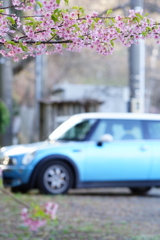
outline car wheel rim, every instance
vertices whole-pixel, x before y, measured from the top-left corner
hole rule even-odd
[[[49,192],[54,193],[63,193],[67,188],[69,184],[69,176],[68,172],[63,166],[57,165],[52,165],[45,171],[44,176],[44,185]]]

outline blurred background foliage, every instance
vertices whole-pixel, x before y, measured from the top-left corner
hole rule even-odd
[[[5,130],[7,126],[9,123],[9,112],[6,106],[3,102],[3,101],[0,100],[0,134],[5,132]]]

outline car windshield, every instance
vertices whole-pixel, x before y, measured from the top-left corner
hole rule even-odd
[[[96,120],[94,119],[84,119],[74,118],[70,118],[70,119],[66,121],[62,124],[49,136],[49,140],[75,141],[81,141],[85,140],[92,127]]]

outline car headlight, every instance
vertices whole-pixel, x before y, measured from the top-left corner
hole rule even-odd
[[[27,165],[32,162],[33,158],[34,160],[35,154],[36,153],[34,150],[34,152],[26,154],[23,158],[22,160],[22,164]]]
[[[12,158],[8,156],[2,156],[4,157],[0,159],[0,164],[7,165],[16,165],[17,163],[17,162],[16,158]]]

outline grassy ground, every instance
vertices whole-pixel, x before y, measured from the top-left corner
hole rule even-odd
[[[53,226],[42,228],[40,232],[33,236],[29,233],[27,228],[23,226],[20,217],[21,206],[11,199],[11,197],[0,193],[0,240],[28,240],[32,239],[37,240],[80,240],[78,239],[88,240],[160,240],[160,206],[159,202],[160,194],[151,194],[145,197],[139,197],[131,195],[128,191],[123,190],[119,192],[114,190],[108,190],[108,192],[102,191],[103,192],[93,191],[71,192],[70,194],[62,196],[45,196],[33,192],[24,195],[18,194],[13,194],[16,198],[28,204],[35,202],[42,204],[49,201],[55,202],[59,204],[59,208],[57,213],[58,221],[58,225],[53,224]]]

